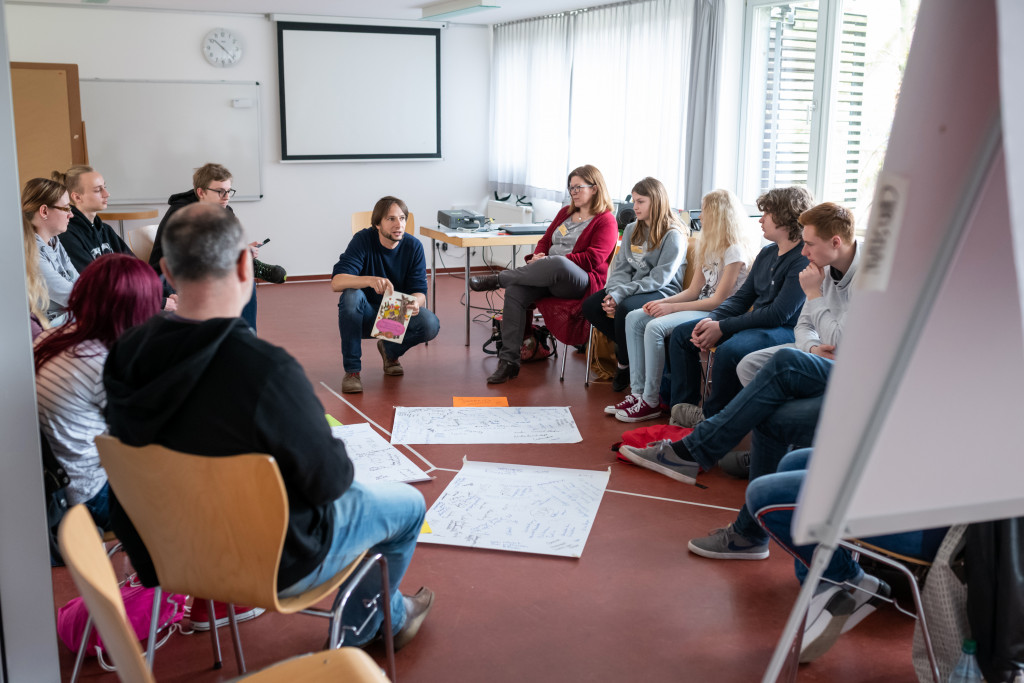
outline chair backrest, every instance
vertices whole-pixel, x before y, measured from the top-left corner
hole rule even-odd
[[[147,225],[129,231],[127,235],[128,239],[128,245],[137,258],[148,262],[150,256],[155,242],[158,225]]]
[[[127,446],[114,437],[102,435],[95,438],[101,461],[115,494],[148,550],[163,591],[195,595],[231,603],[257,606],[277,611],[277,573],[288,521],[287,495],[276,461],[267,454],[249,454],[215,457],[184,454],[158,445],[139,447]]]
[[[351,223],[352,233],[354,234],[366,228],[371,226],[371,221],[372,211],[354,212],[351,217]],[[407,216],[406,233],[415,235],[415,222],[414,215],[411,211]]]
[[[58,536],[61,551],[74,582],[101,636],[104,648],[116,666],[120,680],[143,683],[150,683],[155,680],[145,664],[138,638],[128,622],[124,605],[114,570],[107,555],[93,519],[85,505],[79,504],[72,507],[65,515],[59,527]]]
[[[695,235],[691,235],[688,239],[686,253],[686,263],[683,280],[683,289],[688,288],[692,281],[697,266],[695,262],[695,254],[699,233]]]

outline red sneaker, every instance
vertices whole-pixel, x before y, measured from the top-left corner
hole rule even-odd
[[[629,394],[623,400],[616,404],[607,406],[605,407],[604,412],[610,415],[614,415],[619,411],[625,410],[636,403],[642,401],[639,397],[633,394]]]
[[[210,631],[210,620],[206,599],[195,598],[191,607],[190,618],[191,627],[193,631]],[[236,621],[239,623],[254,619],[266,611],[262,608],[235,605]],[[229,621],[227,614],[227,604],[215,601],[214,606],[217,628],[228,625]]]
[[[640,399],[623,410],[618,410],[615,414],[616,419],[620,421],[630,423],[643,421],[657,418],[662,415],[660,407],[648,405],[644,400]]]

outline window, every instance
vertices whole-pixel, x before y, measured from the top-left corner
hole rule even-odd
[[[750,205],[763,192],[775,186],[806,185],[817,200],[842,202],[865,219],[884,154],[919,0],[812,0],[781,2],[777,0],[749,0],[747,9],[743,143],[740,195]]]

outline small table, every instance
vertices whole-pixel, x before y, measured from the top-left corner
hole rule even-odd
[[[156,218],[160,215],[158,210],[153,209],[151,210],[130,211],[122,212],[100,212],[99,215],[102,221],[118,221],[119,225],[118,229],[122,240],[125,240],[124,223],[125,220],[143,220]]]
[[[421,234],[431,239],[431,277],[432,309],[436,314],[436,242],[440,241],[456,247],[467,249],[465,271],[466,340],[464,345],[469,346],[471,315],[469,280],[470,276],[470,254],[467,248],[490,246],[513,246],[513,268],[515,264],[517,247],[524,245],[536,245],[544,234],[522,235],[511,235],[500,232],[470,232],[449,230],[442,228],[428,228],[420,226],[419,230]]]

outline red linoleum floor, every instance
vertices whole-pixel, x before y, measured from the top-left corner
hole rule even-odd
[[[507,395],[511,405],[570,405],[584,441],[569,445],[441,445],[412,447],[434,467],[432,481],[416,485],[429,505],[440,495],[465,456],[478,460],[589,469],[611,468],[610,482],[580,560],[433,545],[420,545],[402,587],[410,593],[425,584],[437,592],[435,607],[417,638],[397,656],[398,677],[404,682],[639,681],[759,682],[798,591],[790,557],[775,545],[766,562],[711,561],[688,553],[686,541],[730,522],[742,502],[745,484],[716,471],[702,476],[703,490],[618,461],[610,448],[628,426],[603,413],[603,407],[620,399],[605,382],[584,387],[584,358],[570,350],[565,383],[557,381],[560,360],[524,366],[518,378],[505,385],[489,386],[484,381],[497,361],[479,350],[490,333],[490,324],[474,323],[468,349],[464,344],[463,280],[447,276],[437,279],[441,335],[427,347],[416,348],[402,359],[407,374],[399,378],[383,376],[372,342],[364,342],[363,395],[340,395],[342,372],[336,316],[337,297],[326,282],[259,287],[259,336],[287,349],[302,363],[327,412],[346,423],[364,422],[353,406],[387,430],[393,425],[393,406],[450,406],[453,396]],[[889,607],[870,616],[817,661],[800,668],[799,681],[908,683],[915,680],[910,656],[913,621]],[[250,670],[323,646],[327,621],[315,617],[268,614],[239,626]],[[227,631],[223,629],[224,669],[212,671],[209,636],[176,634],[156,656],[155,674],[160,681],[222,681],[237,676]],[[76,594],[64,568],[52,570],[58,606]],[[89,659],[81,681],[116,681]],[[69,678],[74,655],[60,646],[64,681]]]

